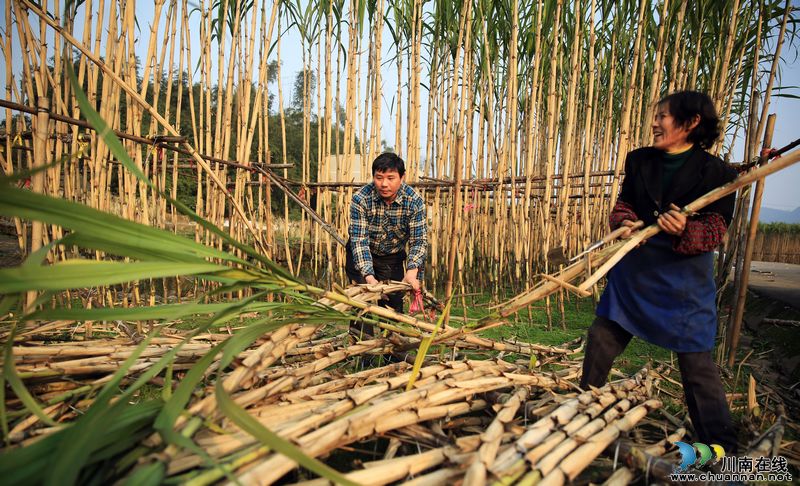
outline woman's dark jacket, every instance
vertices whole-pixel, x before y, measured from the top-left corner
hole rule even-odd
[[[717,321],[713,272],[714,262],[713,250],[722,240],[733,213],[735,195],[730,195],[702,209],[688,218],[683,234],[679,236],[658,233],[641,246],[631,251],[609,272],[607,285],[596,311],[597,315],[612,320],[634,335],[647,341],[677,352],[704,352],[713,348]],[[699,197],[735,178],[735,171],[717,158],[697,147],[675,174],[671,184],[662,195],[662,151],[649,147],[630,152],[626,160],[626,172],[619,198],[610,218],[612,226],[618,226],[623,219],[642,220],[648,225],[655,223],[658,215],[670,209],[670,202],[682,208]]]
[[[681,208],[710,191],[734,179],[737,175],[734,169],[720,159],[699,148],[695,148],[687,161],[676,173],[666,193],[662,195],[661,158],[662,152],[652,147],[645,147],[633,151],[628,154],[625,165],[625,176],[619,198],[632,207],[637,216],[644,221],[645,226],[655,223],[658,215],[668,210],[671,202]],[[732,194],[701,209],[699,213],[717,213],[722,216],[726,225],[730,224],[734,209],[735,194]]]

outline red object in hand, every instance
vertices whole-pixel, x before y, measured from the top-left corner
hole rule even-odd
[[[414,298],[410,306],[409,311],[410,314],[414,314],[419,312],[423,312],[424,310],[423,298],[421,289],[416,289],[418,290],[414,290]]]

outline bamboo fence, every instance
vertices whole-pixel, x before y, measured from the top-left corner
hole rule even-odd
[[[31,136],[46,119],[21,115],[43,97],[49,98],[44,165],[68,157],[32,180],[38,190],[161,228],[192,229],[196,240],[219,246],[219,237],[197,226],[182,226],[174,206],[124,172],[95,133],[69,122],[80,116],[63,65],[74,64],[82,87],[111,127],[127,135],[125,145],[137,164],[165,193],[178,197],[184,180],[196,181],[196,212],[311,281],[343,284],[344,251],[334,236],[345,237],[353,188],[368,180],[370,162],[381,148],[386,97],[393,97],[394,150],[408,161],[408,179],[427,200],[430,235],[428,286],[439,289],[449,279],[444,264],[456,253],[458,293],[524,291],[551,268],[545,254],[556,245],[573,255],[602,235],[617,192],[625,152],[650,142],[649,122],[656,99],[674,89],[702,89],[714,98],[728,135],[715,149],[729,152],[744,132],[748,156],[761,138],[782,43],[767,39],[796,18],[788,2],[721,2],[688,9],[688,2],[544,2],[511,0],[506,4],[380,2],[367,9],[358,1],[299,4],[228,2],[226,9],[204,1],[195,6],[180,0],[154,1],[150,29],[138,35],[136,2],[91,1],[66,5],[15,0],[6,4],[2,43],[6,64],[4,171],[9,175],[35,166]],[[303,102],[295,108],[302,121],[301,158],[288,159],[286,91],[281,70],[281,32],[288,29],[298,34],[303,67],[295,95]],[[93,300],[100,304],[137,305],[195,294],[175,281],[134,283],[118,292],[100,288]],[[60,237],[60,229],[31,227],[15,222],[23,254]],[[454,169],[457,156],[463,159],[459,238],[451,242]],[[284,198],[282,215],[271,207],[275,190]],[[289,205],[306,203],[296,220],[289,221]],[[276,187],[292,165],[298,175]],[[394,93],[384,87],[390,75],[398,87]],[[314,124],[317,147],[311,147]]]
[[[778,262],[794,264],[800,264],[800,235],[791,233],[777,233],[761,231],[757,233],[753,251],[753,258],[755,261]]]

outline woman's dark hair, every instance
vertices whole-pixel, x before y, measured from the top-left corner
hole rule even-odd
[[[710,148],[720,136],[719,119],[714,105],[710,97],[705,93],[694,91],[681,91],[670,94],[659,101],[658,106],[666,104],[669,112],[679,125],[685,126],[691,123],[692,119],[696,116],[700,117],[699,123],[688,135],[687,140],[705,149]]]
[[[374,159],[372,166],[372,175],[374,176],[376,172],[385,172],[391,170],[396,170],[401,178],[404,176],[405,171],[404,160],[395,154],[390,152],[384,152]]]

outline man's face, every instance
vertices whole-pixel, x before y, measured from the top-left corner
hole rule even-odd
[[[373,175],[373,181],[380,195],[385,202],[390,203],[396,198],[399,189],[403,181],[403,179],[395,169],[392,169],[384,171],[376,171]]]

